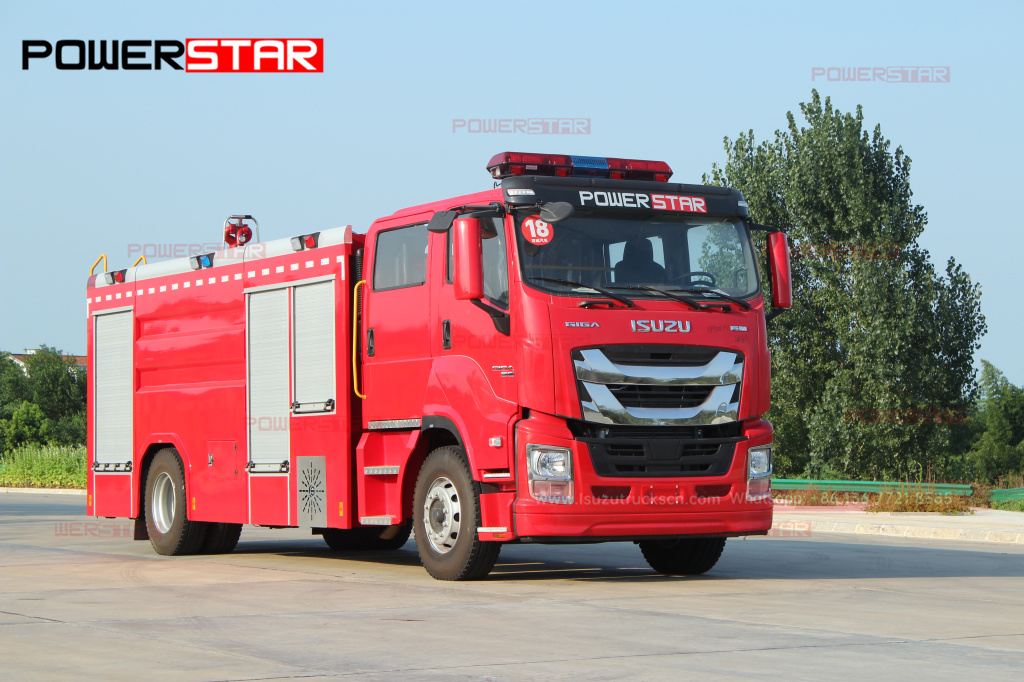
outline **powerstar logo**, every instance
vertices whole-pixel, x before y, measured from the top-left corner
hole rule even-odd
[[[22,69],[28,70],[33,61],[52,62],[57,70],[160,70],[164,68],[188,72],[247,73],[323,73],[323,39],[211,39],[163,40],[59,40],[54,44],[46,40],[24,40],[22,47]]]
[[[651,194],[636,192],[586,191],[579,191],[581,206],[592,205],[605,207],[643,208],[656,210],[677,211],[700,213],[707,213],[706,198],[668,194]]]
[[[672,332],[685,333],[690,332],[690,323],[676,320],[631,320],[632,332]]]

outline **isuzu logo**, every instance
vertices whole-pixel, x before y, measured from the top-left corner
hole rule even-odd
[[[690,325],[689,321],[667,320],[631,320],[632,332],[674,332],[685,333],[690,332]]]

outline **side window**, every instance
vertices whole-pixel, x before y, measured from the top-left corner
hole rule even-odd
[[[482,246],[484,289],[485,297],[493,303],[507,310],[509,299],[508,276],[506,241],[503,219],[499,218],[489,218],[483,220],[483,235]]]
[[[375,291],[422,285],[426,282],[428,233],[426,224],[412,226],[385,231],[378,234],[374,258],[373,287]]]

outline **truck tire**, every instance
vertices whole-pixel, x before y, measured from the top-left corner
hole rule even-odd
[[[207,524],[206,536],[200,549],[201,554],[222,554],[231,553],[235,548],[239,540],[242,524],[213,522]]]
[[[412,526],[411,522],[402,526],[394,536],[385,539],[379,536],[387,529],[383,527],[364,527],[349,529],[323,528],[322,538],[333,551],[380,550],[396,550],[405,545],[411,534]]]
[[[207,523],[188,520],[187,515],[187,497],[183,465],[177,452],[172,448],[165,448],[156,453],[148,469],[145,486],[145,514],[148,533],[153,549],[160,555],[184,555],[197,553],[203,545],[207,530]]]
[[[436,449],[429,454],[420,471],[416,482],[413,507],[415,539],[421,563],[434,579],[451,581],[480,579],[488,574],[497,560],[502,543],[480,541],[477,531],[482,519],[479,498],[462,448],[447,446]]]
[[[638,543],[644,558],[654,570],[667,575],[697,575],[705,573],[717,563],[724,549],[726,538],[696,538],[671,541],[642,541]]]

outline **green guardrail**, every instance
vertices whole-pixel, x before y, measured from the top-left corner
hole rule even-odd
[[[973,491],[972,486],[968,484],[948,484],[905,482],[819,480],[801,479],[772,479],[772,486],[773,490],[805,490],[813,488],[818,490],[855,492],[864,493],[880,493],[886,491],[898,490],[902,487],[913,489],[921,489],[943,495],[957,495],[970,496]]]
[[[990,500],[994,502],[1001,502],[1015,500],[1024,500],[1024,488],[1017,488],[1011,489],[992,490],[990,494]]]

